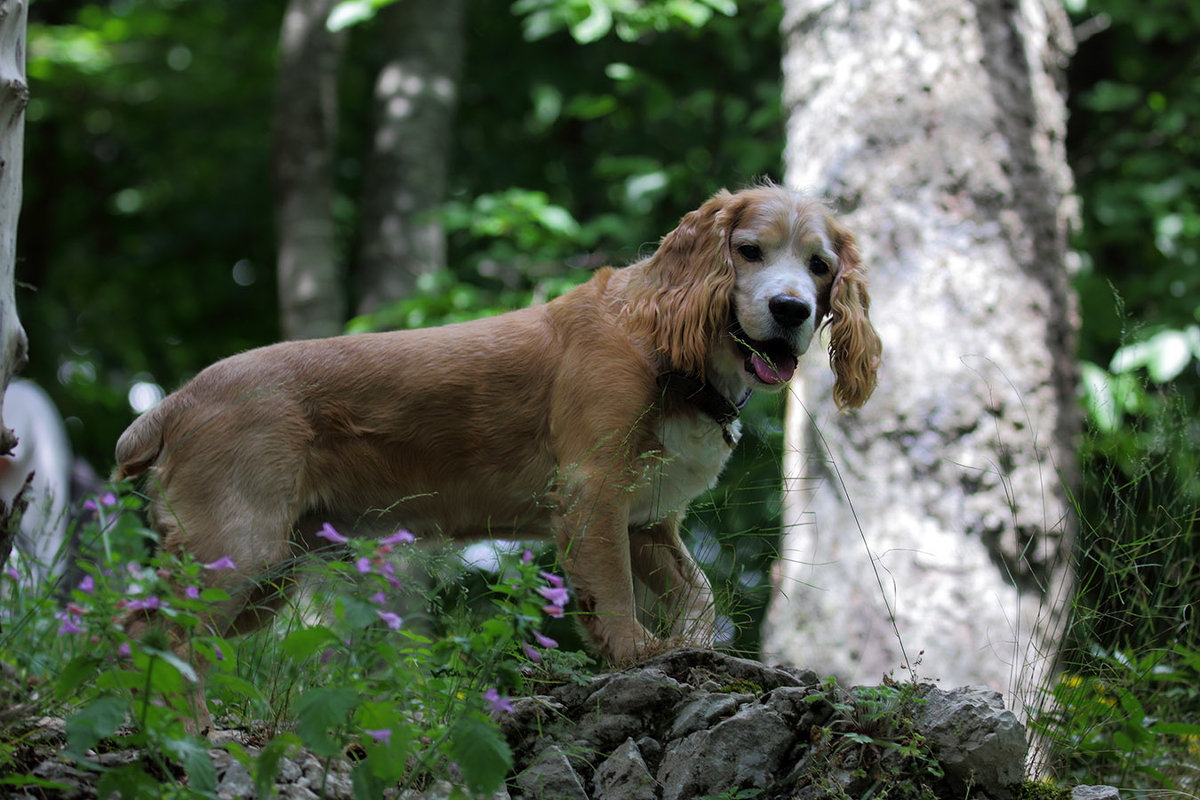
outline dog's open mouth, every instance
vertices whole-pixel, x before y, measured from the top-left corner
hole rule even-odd
[[[729,333],[745,358],[744,367],[747,372],[763,384],[776,385],[788,382],[792,377],[797,366],[797,357],[791,345],[779,338],[761,341],[750,338],[735,319]]]

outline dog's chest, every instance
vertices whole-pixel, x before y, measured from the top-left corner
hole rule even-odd
[[[721,472],[741,433],[741,422],[736,420],[728,425],[730,444],[720,425],[704,415],[670,415],[661,423],[658,434],[662,447],[661,452],[650,457],[643,479],[638,486],[630,512],[630,524],[635,526],[655,522],[684,507],[699,494],[715,486]]]

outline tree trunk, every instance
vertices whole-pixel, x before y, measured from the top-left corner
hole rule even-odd
[[[380,70],[375,83],[373,139],[366,163],[362,209],[358,313],[369,313],[412,292],[419,275],[445,267],[445,236],[435,210],[444,199],[451,129],[463,54],[463,0],[402,0],[380,11],[381,38],[392,55]]]
[[[872,277],[872,317],[885,345],[879,388],[862,411],[838,417],[829,398],[831,378],[812,363],[788,407],[784,542],[764,635],[764,652],[857,682],[877,682],[882,674],[905,665],[946,685],[985,684],[1021,700],[1054,658],[1068,597],[1067,565],[1073,540],[1069,490],[1075,479],[1074,333],[1078,320],[1065,267],[1071,180],[1065,157],[1065,109],[1058,74],[1071,44],[1065,16],[1057,0],[863,0],[851,3],[788,0],[783,25],[788,184],[817,191],[845,207]]]
[[[11,379],[25,365],[27,346],[26,335],[17,315],[14,280],[17,225],[21,205],[24,115],[29,96],[25,70],[25,43],[27,4],[21,0],[0,0],[0,454],[10,454],[17,442],[16,435],[3,424],[3,395]],[[12,516],[21,495],[12,500],[12,509],[0,500],[0,570],[7,561],[17,531]]]
[[[337,0],[289,0],[283,19],[280,48],[280,64],[275,111],[274,150],[275,212],[278,241],[278,279],[283,337],[290,339],[331,336],[342,332],[346,317],[346,300],[332,211],[337,107],[337,73],[343,36],[328,32],[325,22]]]

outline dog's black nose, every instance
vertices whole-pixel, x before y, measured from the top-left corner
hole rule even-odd
[[[812,307],[806,300],[789,295],[780,294],[770,298],[768,305],[769,311],[777,323],[784,328],[795,328],[805,322],[812,314]]]

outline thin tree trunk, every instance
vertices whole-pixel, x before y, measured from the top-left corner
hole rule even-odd
[[[21,0],[0,0],[0,454],[10,454],[17,442],[16,434],[3,424],[3,394],[14,374],[22,369],[26,361],[27,339],[16,310],[14,278],[17,226],[21,203],[22,183],[24,116],[29,97],[25,68],[25,51],[27,4]],[[0,570],[7,561],[17,531],[13,521],[13,513],[20,504],[21,491],[10,507],[0,499]]]
[[[411,294],[418,276],[446,266],[444,231],[435,211],[444,198],[453,119],[464,46],[462,0],[400,0],[380,12],[381,36],[391,56],[378,73],[374,91],[374,122],[372,142],[366,165],[362,210],[358,313],[368,313]]]
[[[279,72],[274,123],[274,156],[275,207],[278,242],[278,276],[282,331],[287,339],[331,336],[343,331],[347,304],[332,212],[334,193],[334,162],[336,151],[337,73],[343,36],[328,32],[325,22],[337,0],[289,0],[282,23]]]
[[[785,102],[788,112],[787,182],[834,198],[845,209],[872,275],[872,317],[885,345],[879,388],[863,411],[838,417],[829,398],[829,380],[813,362],[788,408],[784,543],[764,637],[764,652],[857,682],[875,682],[903,664],[948,686],[980,682],[1022,698],[1057,652],[1073,528],[1067,490],[1075,480],[1074,332],[1078,322],[1065,268],[1071,180],[1065,157],[1065,112],[1058,75],[1070,43],[1065,16],[1057,0],[863,0],[851,3],[787,0],[785,18]]]

